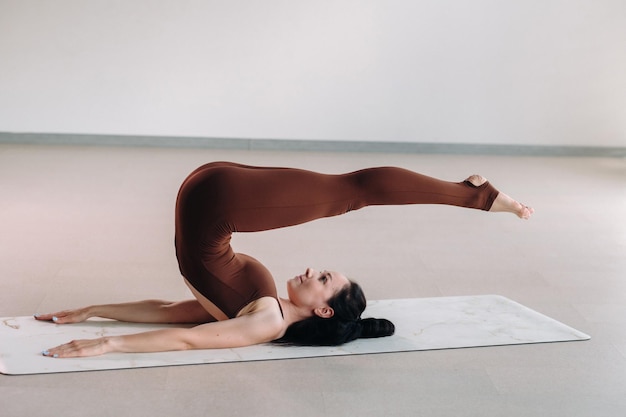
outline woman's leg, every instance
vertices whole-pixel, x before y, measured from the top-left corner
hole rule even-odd
[[[248,232],[266,230],[294,225],[325,217],[338,215],[371,205],[442,204],[490,211],[511,211],[521,217],[522,205],[502,194],[481,176],[473,176],[464,181],[458,182],[445,181],[400,168],[392,167],[371,168],[340,175],[330,175],[296,169],[252,168],[238,166],[227,168],[215,193],[224,197],[220,200],[222,214],[232,226],[232,231]]]
[[[344,175],[348,180],[352,181],[359,190],[360,202],[357,206],[378,205],[435,204],[450,205],[489,211],[499,192],[493,186],[486,181],[471,181],[474,176],[462,182],[455,182],[445,181],[408,170],[394,167],[380,167],[358,171]]]

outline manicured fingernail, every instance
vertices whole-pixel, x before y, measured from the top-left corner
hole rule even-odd
[[[47,356],[49,355],[49,351],[48,350],[44,350],[43,352],[42,350],[42,355]]]
[[[41,315],[39,313],[35,313],[33,316],[36,318],[37,318]]]
[[[53,316],[52,319],[52,321],[56,322],[57,320],[58,322],[58,318],[55,316]]]
[[[60,356],[58,354],[54,354],[53,357],[53,358],[57,358]]]

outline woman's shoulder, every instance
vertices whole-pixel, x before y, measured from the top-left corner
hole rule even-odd
[[[245,306],[238,312],[237,317],[245,316],[246,315],[257,314],[262,312],[267,313],[273,313],[278,315],[282,320],[282,313],[280,305],[277,299],[273,297],[269,296],[265,296],[251,302]]]
[[[247,305],[237,314],[237,318],[245,318],[254,322],[258,322],[260,327],[264,328],[264,332],[271,333],[273,334],[272,340],[280,338],[285,332],[287,327],[283,316],[279,301],[275,297],[266,296],[253,301]]]

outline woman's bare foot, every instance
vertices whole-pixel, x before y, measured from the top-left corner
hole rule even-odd
[[[515,214],[522,219],[529,219],[534,212],[533,208],[523,205],[502,192],[500,192],[494,201],[489,211],[494,212],[509,212]],[[465,179],[475,186],[480,186],[486,182],[486,178],[479,175],[473,175]]]
[[[494,201],[492,206],[489,211],[494,212],[508,212],[516,214],[519,218],[528,220],[533,213],[534,213],[534,209],[530,207],[524,205],[518,202],[507,195],[501,192],[500,192]]]

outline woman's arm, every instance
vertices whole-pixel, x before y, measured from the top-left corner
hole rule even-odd
[[[87,340],[78,340],[44,351],[43,355],[61,358],[91,356],[114,352],[153,352],[196,349],[229,348],[247,346],[271,341],[281,337],[283,330],[283,320],[277,304],[275,308],[264,308],[253,313],[232,319],[200,325],[189,329],[179,328],[165,329],[123,336],[111,336]]]
[[[47,314],[35,315],[36,320],[53,321],[58,324],[76,323],[84,321],[91,317],[99,317],[112,319],[120,321],[140,323],[207,323],[215,320],[200,304],[196,299],[183,301],[173,302],[158,300],[147,300],[134,302],[115,304],[97,305],[76,309]]]

